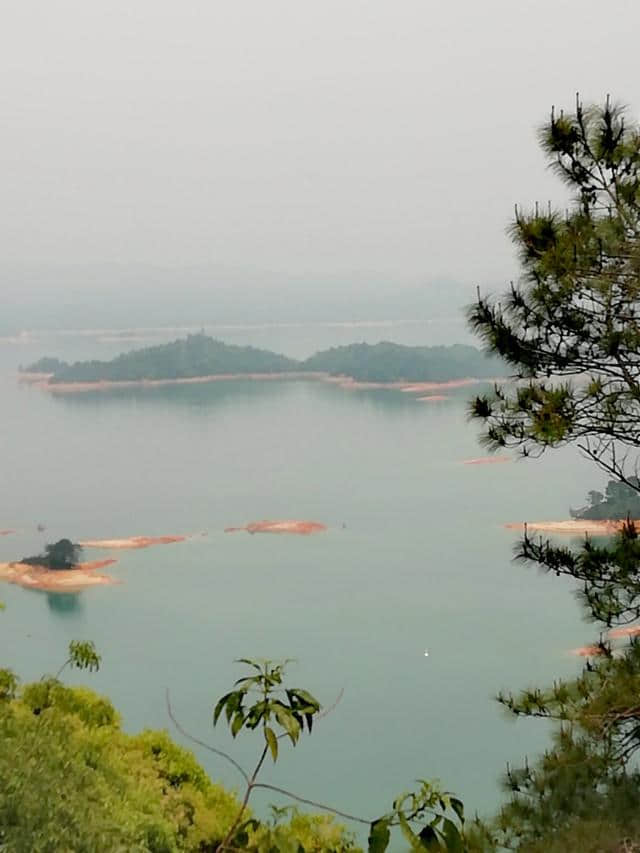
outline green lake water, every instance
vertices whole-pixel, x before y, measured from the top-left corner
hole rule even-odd
[[[567,517],[589,488],[600,488],[600,477],[572,451],[557,452],[541,460],[469,467],[462,460],[484,454],[464,413],[469,389],[450,392],[443,402],[425,403],[398,391],[348,391],[319,382],[232,382],[59,396],[16,384],[16,366],[46,354],[68,357],[110,357],[124,346],[92,337],[66,337],[0,344],[1,453],[0,528],[16,527],[17,534],[0,538],[0,561],[20,558],[65,535],[74,539],[197,533],[186,543],[117,553],[118,563],[109,570],[123,585],[88,590],[77,596],[55,596],[3,584],[0,591],[8,609],[0,616],[1,660],[29,680],[58,668],[70,639],[93,639],[104,658],[98,675],[68,675],[110,695],[131,732],[146,726],[171,728],[165,706],[165,687],[170,689],[175,712],[185,727],[249,765],[259,745],[251,736],[234,741],[211,725],[212,704],[243,672],[233,661],[239,656],[294,657],[290,678],[330,705],[343,688],[342,701],[296,749],[284,750],[278,766],[265,769],[265,780],[370,819],[386,810],[394,796],[420,777],[437,777],[465,800],[468,809],[487,813],[499,800],[498,780],[506,763],[543,748],[549,731],[541,722],[509,721],[491,697],[500,689],[522,687],[577,673],[581,664],[566,651],[593,639],[566,582],[511,563],[515,534],[503,528],[503,522]],[[315,330],[312,341],[304,329],[240,330],[222,337],[302,356],[323,345],[362,339],[418,343],[416,329],[378,331]],[[223,533],[223,529],[258,519],[310,519],[328,524],[328,532],[307,537]],[[197,753],[213,777],[237,785],[235,771],[208,753]],[[91,550],[88,559],[110,554]]]

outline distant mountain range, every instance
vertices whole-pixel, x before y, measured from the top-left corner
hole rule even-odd
[[[50,383],[187,379],[212,375],[311,373],[347,376],[359,381],[394,382],[444,381],[469,377],[482,378],[506,375],[505,364],[497,358],[487,356],[474,347],[466,345],[410,347],[388,342],[374,344],[356,343],[319,352],[302,362],[267,350],[227,344],[203,334],[194,334],[167,344],[153,346],[124,353],[109,361],[83,361],[70,364],[54,358],[46,357],[24,368],[24,372],[52,374]]]

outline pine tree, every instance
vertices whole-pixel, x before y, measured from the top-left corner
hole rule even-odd
[[[550,448],[572,443],[617,482],[640,492],[637,469],[640,446],[640,128],[625,121],[624,111],[607,100],[603,106],[585,109],[578,99],[574,113],[554,112],[539,137],[552,167],[570,188],[573,201],[564,212],[537,206],[527,213],[517,209],[511,233],[520,253],[522,276],[499,301],[480,296],[470,311],[470,323],[491,353],[499,355],[513,367],[515,382],[474,399],[470,414],[486,423],[485,440],[492,448],[511,447],[525,456],[536,456]],[[630,519],[610,544],[598,545],[586,538],[580,549],[560,547],[525,532],[517,556],[556,575],[567,575],[577,580],[588,616],[600,624],[600,636],[581,676],[575,681],[498,698],[512,714],[558,720],[553,746],[535,765],[508,771],[504,784],[513,796],[487,834],[515,849],[620,850],[624,834],[640,840],[640,779],[632,763],[640,745],[640,645],[629,623],[640,619],[640,539]],[[615,651],[613,646],[613,627],[628,645]]]

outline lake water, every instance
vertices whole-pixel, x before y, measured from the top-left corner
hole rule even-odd
[[[2,487],[0,494],[0,528],[16,527],[18,533],[0,539],[0,561],[20,558],[65,535],[74,539],[171,534],[199,534],[185,543],[117,553],[118,563],[108,570],[124,583],[63,597],[1,585],[0,597],[8,606],[0,618],[1,661],[29,680],[58,669],[70,639],[93,639],[104,658],[100,674],[67,676],[108,694],[122,713],[126,729],[168,727],[164,688],[170,688],[175,712],[186,728],[250,765],[259,745],[250,735],[235,741],[210,725],[212,705],[244,671],[232,661],[240,656],[293,657],[291,681],[312,691],[328,706],[344,687],[341,703],[294,749],[283,749],[278,766],[265,769],[264,779],[370,819],[380,814],[419,777],[437,778],[463,798],[469,810],[490,811],[500,799],[498,780],[506,764],[545,746],[548,730],[541,722],[508,720],[491,697],[500,689],[540,684],[579,672],[580,663],[566,651],[594,638],[565,582],[511,563],[515,534],[502,528],[509,521],[561,518],[603,479],[572,451],[557,452],[541,460],[469,467],[462,460],[484,454],[464,413],[468,388],[430,404],[398,391],[350,391],[315,382],[234,382],[55,396],[16,383],[16,367],[47,353],[67,358],[109,357],[127,347],[105,335],[66,336],[0,343]],[[357,340],[442,343],[449,333],[407,324],[387,328],[299,327],[224,330],[224,340],[265,346],[301,357],[320,347]],[[266,518],[310,519],[328,524],[328,532],[309,537],[225,534],[224,528]],[[236,772],[209,753],[197,754],[215,779],[237,786]]]

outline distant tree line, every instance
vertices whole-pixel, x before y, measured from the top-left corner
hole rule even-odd
[[[328,373],[334,375],[344,375],[360,381],[390,382],[395,381],[417,382],[424,381],[442,381],[472,377],[482,378],[505,375],[505,364],[497,358],[486,356],[474,347],[465,345],[408,347],[389,342],[382,342],[374,345],[359,343],[332,348],[313,355],[303,363],[303,369]]]
[[[588,491],[588,505],[578,510],[571,510],[571,514],[574,518],[594,520],[622,520],[628,517],[636,520],[640,518],[640,481],[638,477],[633,475],[628,477],[628,483],[615,480],[609,480],[604,494],[595,490]]]
[[[497,358],[486,356],[474,347],[461,345],[428,347],[409,347],[387,342],[375,344],[359,343],[328,349],[301,361],[266,350],[227,344],[202,334],[195,334],[173,342],[124,353],[109,361],[90,360],[68,364],[49,358],[43,358],[24,369],[29,372],[53,372],[52,382],[132,381],[189,378],[212,375],[262,373],[273,374],[292,372],[316,372],[348,376],[361,381],[442,381],[467,377],[487,377],[505,374],[504,363]]]

